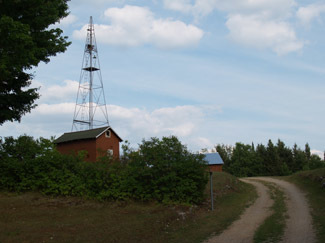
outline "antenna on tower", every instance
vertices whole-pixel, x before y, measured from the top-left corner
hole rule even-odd
[[[91,16],[87,30],[87,37],[84,52],[77,96],[73,120],[72,131],[77,131],[91,129],[102,126],[109,125],[108,115],[107,110],[104,92],[99,60],[94,28],[92,17]]]

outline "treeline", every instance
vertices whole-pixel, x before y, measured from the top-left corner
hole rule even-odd
[[[145,201],[152,200],[165,203],[200,203],[204,198],[204,191],[207,181],[206,164],[202,155],[190,153],[187,149],[176,137],[152,138],[139,144],[139,151],[133,151],[126,143],[122,147],[124,154],[119,161],[109,157],[102,157],[96,163],[84,162],[85,153],[81,153],[77,156],[73,155],[62,155],[56,149],[52,141],[44,138],[37,139],[27,136],[21,136],[16,139],[12,137],[0,138],[0,190],[20,192],[27,191],[38,191],[45,194],[78,196],[101,200],[136,200]]]
[[[249,144],[238,143],[234,146],[229,146],[221,144],[217,145],[215,148],[222,158],[224,162],[223,170],[239,177],[262,176],[275,176],[288,175],[298,171],[325,167],[325,162],[318,156],[311,153],[309,143],[306,144],[304,150],[301,149],[295,144],[292,149],[286,146],[283,141],[279,140],[275,144],[269,139],[267,146],[260,144],[256,146],[253,144],[249,145]]]

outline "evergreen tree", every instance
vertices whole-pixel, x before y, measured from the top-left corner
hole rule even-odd
[[[230,167],[232,154],[233,147],[232,146],[228,146],[223,144],[218,144],[215,148],[217,152],[218,152],[222,159],[224,163],[223,167],[224,171],[227,171],[228,173],[228,168]]]
[[[258,167],[258,175],[268,175],[267,171],[266,167],[267,168],[266,164],[267,152],[266,147],[262,144],[258,144],[256,148],[256,160],[259,166]]]
[[[279,157],[279,166],[281,167],[281,171],[280,174],[283,175],[287,175],[291,173],[291,169],[293,162],[293,156],[290,148],[286,147],[284,143],[279,139],[278,138],[277,149],[277,153]]]
[[[279,175],[280,167],[279,161],[279,157],[277,153],[277,149],[276,148],[271,140],[269,140],[268,143],[267,148],[267,152],[265,160],[266,168],[268,176],[269,175]]]
[[[305,154],[308,161],[309,161],[311,157],[311,153],[309,144],[307,142],[305,145]]]
[[[294,172],[299,171],[305,169],[309,169],[305,166],[309,165],[307,163],[307,158],[305,152],[298,148],[297,144],[294,144],[293,150],[293,154],[295,167],[293,171]]]

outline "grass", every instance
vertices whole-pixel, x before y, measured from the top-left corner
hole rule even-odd
[[[287,180],[295,184],[305,192],[306,192],[308,200],[312,210],[312,215],[316,232],[317,239],[319,243],[325,242],[325,168],[321,168],[323,169],[318,169],[309,171],[305,171],[297,173],[291,176],[284,178]]]
[[[252,186],[243,183],[227,173],[214,173],[213,177],[215,200],[215,211],[210,211],[210,201],[206,200],[201,206],[171,206],[152,203],[126,202],[106,202],[102,203],[73,197],[57,197],[53,198],[36,193],[12,194],[0,192],[0,243],[29,242],[148,242],[186,242],[190,243],[201,242],[212,234],[220,232],[233,222],[251,201],[257,197],[256,193]],[[207,196],[210,189],[208,183],[206,190]]]
[[[188,221],[183,222],[183,224],[176,228],[168,242],[180,242],[189,243],[200,242],[212,236],[220,233],[230,225],[234,220],[238,219],[241,214],[244,210],[247,207],[258,197],[255,189],[252,185],[241,182],[235,177],[225,173],[218,172],[213,174],[213,192],[215,196],[214,203],[214,211],[210,210],[212,201],[208,200],[198,209],[200,212]],[[208,185],[206,189],[206,194],[210,194],[210,186]]]
[[[274,183],[261,182],[269,188],[269,192],[271,197],[274,201],[272,208],[271,206],[272,211],[272,215],[270,215],[256,231],[254,237],[254,243],[262,243],[266,242],[268,243],[279,242],[284,234],[286,214],[287,209],[286,208],[284,192],[277,187]]]

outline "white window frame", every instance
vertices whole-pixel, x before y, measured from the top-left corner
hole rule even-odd
[[[108,129],[105,133],[105,137],[110,138],[111,136],[111,131],[109,130]],[[106,134],[109,133],[109,135]]]
[[[108,149],[107,152],[107,156],[113,156],[114,151],[112,150],[114,149]]]

